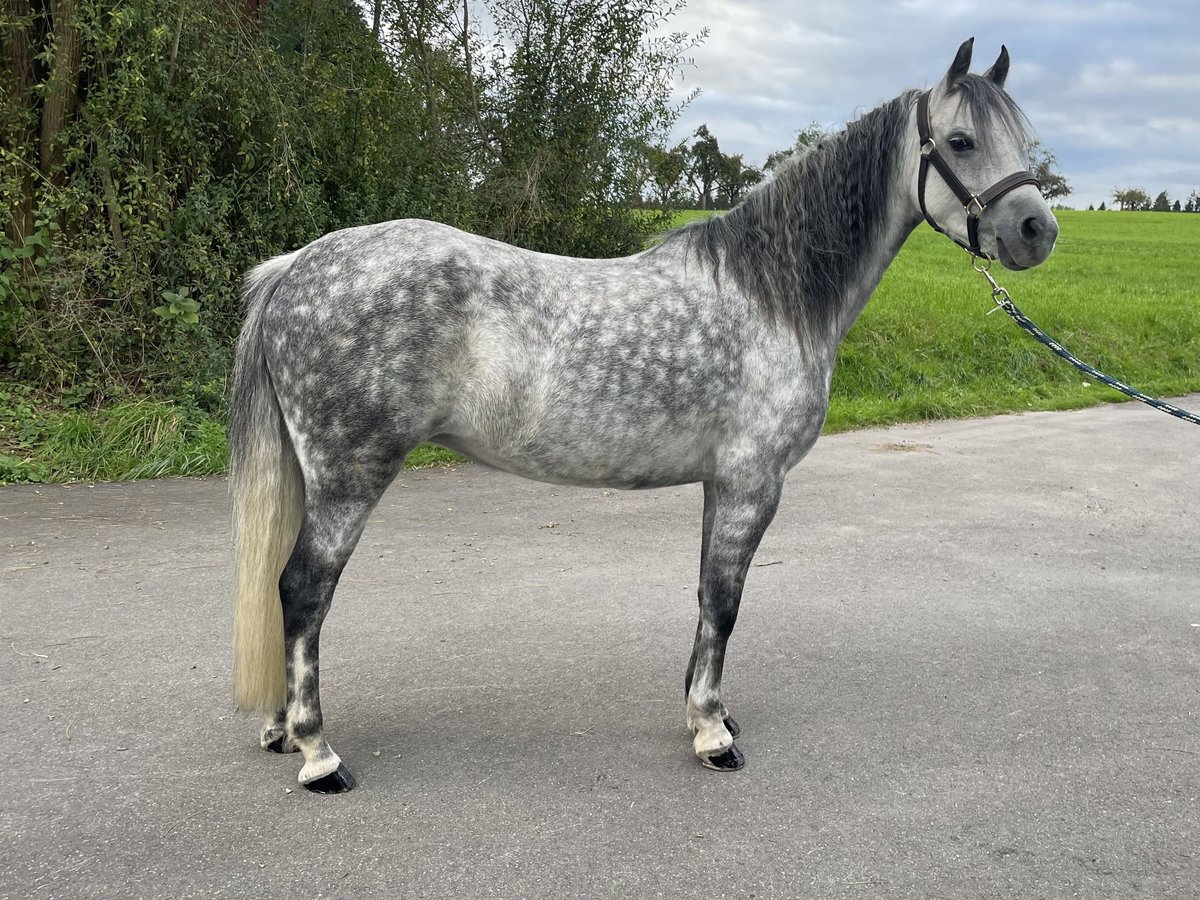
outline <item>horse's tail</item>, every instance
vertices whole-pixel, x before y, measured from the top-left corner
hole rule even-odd
[[[237,346],[231,402],[229,435],[235,564],[234,633],[234,695],[238,710],[270,714],[284,706],[286,695],[286,671],[282,610],[278,581],[295,542],[301,517],[304,488],[294,448],[287,431],[263,353],[262,317],[270,298],[294,258],[289,254],[259,265],[247,276],[244,289],[246,318]]]

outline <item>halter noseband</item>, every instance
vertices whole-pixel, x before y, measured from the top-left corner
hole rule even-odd
[[[1040,183],[1035,175],[1029,171],[1016,172],[1005,177],[978,195],[972,194],[955,174],[938,149],[932,137],[929,114],[930,91],[925,91],[918,100],[917,121],[921,156],[918,180],[918,193],[921,210],[926,220],[933,229],[943,234],[976,257],[987,257],[979,246],[978,229],[980,217],[990,204],[1019,186],[1030,184],[1040,188]],[[964,243],[939,225],[928,212],[925,200],[925,186],[930,163],[934,166],[944,181],[962,205],[967,215],[968,235],[969,243]]]

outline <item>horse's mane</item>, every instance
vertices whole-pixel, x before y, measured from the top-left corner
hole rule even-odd
[[[884,226],[895,172],[910,113],[920,93],[913,89],[871,111],[807,150],[796,152],[779,167],[773,177],[750,192],[742,202],[725,214],[686,225],[666,235],[663,245],[682,243],[710,266],[718,286],[723,272],[733,278],[739,290],[757,302],[770,320],[785,323],[800,335],[828,332],[834,326],[843,292],[861,267]],[[1007,94],[988,79],[968,74],[955,88],[981,128],[1001,125],[1020,137],[1029,134],[1026,119]]]

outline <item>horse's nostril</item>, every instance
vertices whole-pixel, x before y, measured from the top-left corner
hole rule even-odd
[[[1020,228],[1022,237],[1029,242],[1035,241],[1042,234],[1043,228],[1036,218],[1031,216],[1022,221]]]

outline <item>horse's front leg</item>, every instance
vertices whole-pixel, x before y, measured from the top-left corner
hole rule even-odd
[[[721,682],[726,646],[735,624],[746,575],[760,541],[775,514],[782,487],[782,475],[760,474],[756,477],[706,482],[699,596],[699,617],[693,650],[685,681],[688,723],[694,735],[693,744],[696,755],[706,767],[721,770],[739,770],[746,760],[733,742],[740,730],[721,700]]]

